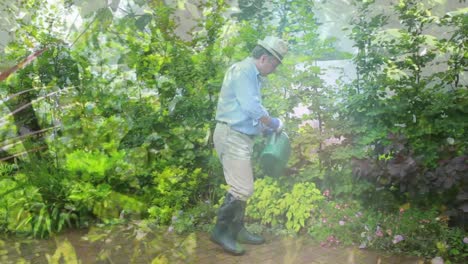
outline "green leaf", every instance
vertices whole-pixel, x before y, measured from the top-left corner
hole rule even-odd
[[[150,14],[145,14],[141,16],[135,21],[135,24],[136,26],[139,30],[143,31],[148,24],[149,23],[150,23],[152,19],[152,15]]]
[[[449,12],[446,14],[451,17],[464,16],[468,14],[468,7],[464,7],[466,8],[459,8],[455,11]]]

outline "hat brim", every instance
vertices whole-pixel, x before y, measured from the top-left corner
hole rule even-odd
[[[263,41],[261,39],[257,44],[261,46],[274,56],[274,57],[278,59],[281,64],[283,58],[278,52],[273,49]]]

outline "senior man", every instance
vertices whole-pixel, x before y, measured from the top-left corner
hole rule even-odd
[[[262,104],[261,87],[261,76],[266,76],[272,73],[282,61],[288,50],[286,42],[279,38],[272,36],[267,36],[263,40],[259,40],[256,46],[252,51],[251,56],[231,66],[226,72],[219,96],[216,114],[217,123],[214,133],[214,145],[223,167],[224,176],[229,188],[224,201],[219,209],[216,224],[211,235],[212,240],[223,247],[228,252],[235,255],[241,255],[246,252],[240,244],[261,244],[265,241],[263,237],[249,232],[244,228],[244,217],[247,199],[254,193],[254,181],[252,164],[251,160],[255,136],[268,132],[279,132],[282,128],[282,120],[271,116]]]

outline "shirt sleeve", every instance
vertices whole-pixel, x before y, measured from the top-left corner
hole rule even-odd
[[[260,89],[256,74],[250,74],[246,71],[234,69],[232,83],[235,93],[236,98],[242,110],[250,117],[255,121],[259,119],[264,116],[268,116],[268,113],[264,107],[262,106],[261,99]]]

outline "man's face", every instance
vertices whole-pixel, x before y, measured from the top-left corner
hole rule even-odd
[[[263,55],[262,56],[260,59],[260,66],[258,70],[262,76],[266,76],[275,71],[275,70],[280,63],[280,61],[274,57],[273,56]]]

